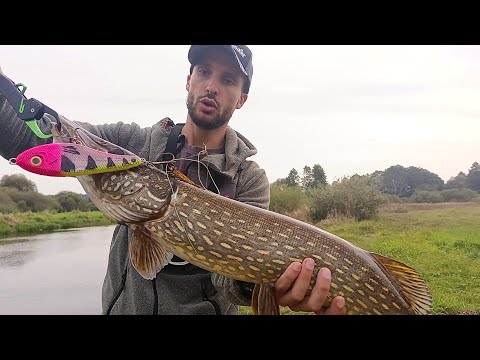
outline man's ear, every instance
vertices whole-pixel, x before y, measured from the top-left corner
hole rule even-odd
[[[238,101],[237,100],[236,109],[240,109],[244,104],[247,100],[248,98],[248,94],[244,93],[242,93],[242,94]]]
[[[190,83],[191,75],[188,75],[187,77],[186,90],[189,91]]]

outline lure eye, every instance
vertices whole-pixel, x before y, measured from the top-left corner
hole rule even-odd
[[[38,167],[39,166],[42,164],[42,159],[38,156],[33,156],[30,161],[31,165]]]

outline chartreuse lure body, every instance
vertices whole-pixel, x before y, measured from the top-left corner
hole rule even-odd
[[[119,171],[128,169],[139,166],[143,163],[142,159],[136,156],[128,154],[117,154],[96,150],[83,145],[71,143],[51,143],[31,148],[19,154],[16,158],[10,159],[10,163],[18,165],[25,170],[36,174],[55,177],[72,177]]]

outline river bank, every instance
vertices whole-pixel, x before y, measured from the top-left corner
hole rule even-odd
[[[25,234],[34,234],[48,232],[63,229],[85,227],[107,225],[115,224],[98,211],[88,212],[84,212],[72,211],[74,212],[56,213],[30,213],[32,212],[6,214],[0,213],[0,237],[4,237]]]

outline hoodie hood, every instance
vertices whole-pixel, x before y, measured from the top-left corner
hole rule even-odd
[[[225,154],[215,154],[209,155],[202,159],[202,162],[206,163],[232,180],[246,159],[256,154],[257,154],[257,149],[247,138],[235,130],[228,126],[226,130],[225,141]]]

